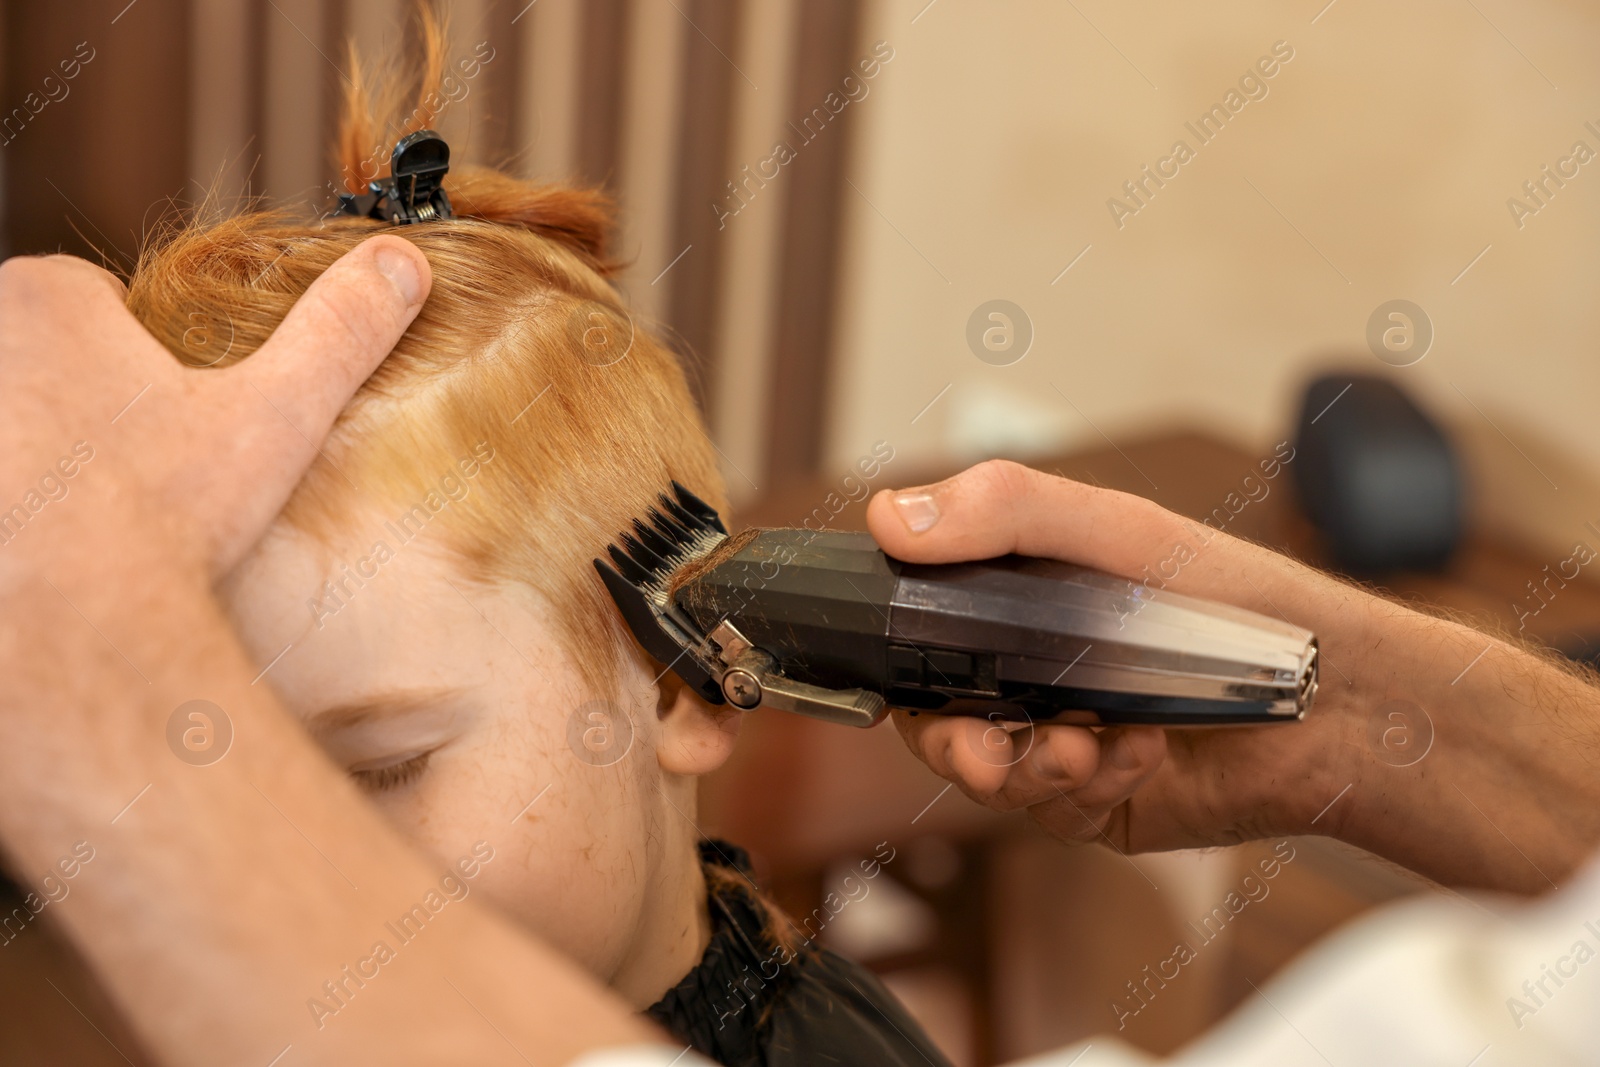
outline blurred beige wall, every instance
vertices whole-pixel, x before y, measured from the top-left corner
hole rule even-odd
[[[1600,395],[1600,315],[1593,295],[1600,265],[1600,158],[1583,166],[1519,229],[1506,204],[1581,141],[1600,154],[1600,80],[1593,58],[1600,8],[1574,2],[1302,3],[1153,4],[880,0],[871,6],[865,39],[889,41],[896,55],[859,106],[828,456],[840,469],[883,437],[905,456],[942,463],[996,451],[1025,455],[1067,445],[1124,439],[1180,421],[1264,446],[1287,432],[1305,376],[1328,364],[1394,374],[1438,415],[1480,431],[1511,458],[1500,473],[1518,484],[1518,509],[1573,497],[1572,483],[1557,489],[1517,453],[1560,452],[1589,472],[1600,471],[1595,411]],[[1418,364],[1393,370],[1368,352],[1365,326],[1375,307],[1395,297],[1419,303],[1437,330],[1431,351]],[[964,340],[969,314],[994,297],[1020,305],[1037,331],[1030,353],[1010,367],[980,363]],[[1281,40],[1294,57],[1204,146],[1188,128]],[[1106,203],[1183,139],[1196,155],[1119,228]]]

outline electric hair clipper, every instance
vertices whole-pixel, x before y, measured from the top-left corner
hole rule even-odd
[[[1169,592],[1067,563],[1013,555],[969,564],[918,565],[890,559],[866,533],[756,528],[730,538],[716,511],[675,482],[646,520],[637,520],[595,565],[638,643],[708,701],[749,710],[764,706],[867,728],[881,720],[887,707],[1037,723],[1192,725],[1253,724],[1299,720],[1310,705],[1317,687],[1317,641],[1309,631],[1252,612]]]

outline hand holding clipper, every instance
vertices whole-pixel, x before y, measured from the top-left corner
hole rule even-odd
[[[754,528],[731,537],[714,510],[674,482],[672,489],[596,566],[639,643],[713,704],[775,708],[857,726],[874,726],[891,705],[917,711],[1042,723],[1196,726],[1295,721],[1315,698],[1318,646],[1311,632],[1246,610],[1175,594],[1071,564],[1013,555],[974,563],[912,564],[889,558],[866,533]]]

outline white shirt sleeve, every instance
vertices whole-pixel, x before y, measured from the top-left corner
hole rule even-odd
[[[636,1045],[588,1053],[571,1062],[567,1067],[714,1067],[712,1063],[686,1048],[659,1044]]]
[[[1032,1059],[1013,1067],[1262,1067],[1323,1067],[1353,1065],[1368,1067],[1483,1067],[1600,1065],[1600,863],[1593,862],[1562,891],[1518,907],[1501,898],[1433,898],[1385,909],[1329,940],[1251,996],[1233,1015],[1170,1061],[1157,1061],[1108,1036]]]

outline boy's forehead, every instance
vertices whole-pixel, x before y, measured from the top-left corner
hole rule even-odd
[[[223,601],[249,655],[284,700],[301,713],[363,702],[376,693],[480,687],[494,680],[526,686],[561,673],[556,634],[531,599],[467,581],[449,557],[432,545],[381,538],[363,543],[359,535],[326,543],[280,523],[230,577],[222,590]]]

